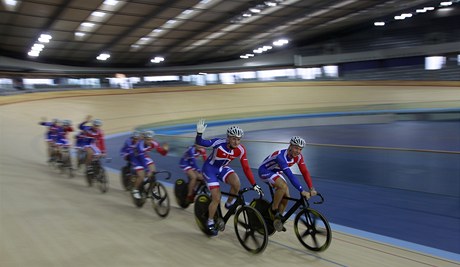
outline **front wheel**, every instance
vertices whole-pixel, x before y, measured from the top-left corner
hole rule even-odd
[[[295,218],[294,227],[295,233],[298,239],[303,246],[310,250],[315,251],[323,251],[327,249],[330,245],[332,236],[331,229],[327,220],[324,216],[317,211],[310,208],[306,208],[299,212]]]
[[[156,182],[153,186],[150,193],[152,201],[152,205],[156,213],[161,217],[165,217],[168,215],[170,208],[170,203],[166,188],[162,183]]]
[[[121,183],[126,191],[131,191],[133,186],[131,175],[131,172],[129,166],[124,166],[121,171]]]
[[[238,209],[234,217],[234,221],[235,231],[238,239],[241,245],[248,251],[252,253],[256,254],[260,253],[264,251],[268,243],[268,234],[267,227],[263,218],[261,214],[254,208],[250,206],[243,206],[239,209]]]

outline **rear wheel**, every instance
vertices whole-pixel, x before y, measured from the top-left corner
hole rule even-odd
[[[97,179],[99,184],[99,188],[102,193],[106,193],[108,190],[108,181],[107,177],[105,173],[105,169],[101,167],[101,169],[99,171]]]
[[[129,166],[124,166],[121,171],[121,183],[126,191],[128,191],[132,190],[133,184],[132,186],[131,176],[131,172]]]
[[[328,222],[326,218],[317,211],[313,209],[307,208],[300,211],[295,218],[294,225],[295,234],[302,245],[308,249],[314,251],[323,251],[327,249],[331,242],[331,229]]]
[[[234,221],[235,231],[238,239],[241,245],[248,251],[255,254],[260,253],[264,251],[267,245],[268,241],[268,237],[267,228],[264,220],[261,214],[254,208],[250,206],[243,206],[239,209],[238,209],[234,217]]]
[[[180,207],[184,208],[184,209],[188,207],[190,203],[187,200],[188,187],[188,183],[185,180],[181,179],[177,179],[175,183],[174,190],[176,201]]]
[[[262,216],[263,217],[267,227],[267,231],[269,236],[273,235],[276,231],[273,225],[273,221],[270,216],[268,208],[269,209],[271,205],[267,200],[261,199],[254,199],[250,204],[250,206],[255,208]]]
[[[212,234],[208,229],[207,223],[209,214],[208,209],[209,205],[211,202],[210,196],[206,194],[199,194],[195,200],[194,209],[195,220],[200,230],[205,234],[209,236],[213,235]],[[215,221],[217,221],[217,213],[216,211]]]
[[[165,186],[159,182],[155,182],[152,187],[151,191],[150,192],[152,201],[152,205],[156,213],[161,217],[166,217],[169,213],[170,207],[170,203],[168,195]]]

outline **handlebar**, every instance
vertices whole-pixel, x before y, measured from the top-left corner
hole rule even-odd
[[[153,172],[154,175],[161,174],[166,174],[166,177],[163,179],[168,180],[171,178],[171,172],[164,170],[166,171],[157,171]]]
[[[314,196],[319,196],[321,200],[320,201],[312,202],[315,204],[322,204],[324,201],[324,196],[323,198],[322,194],[318,193]],[[314,197],[313,195],[312,197]]]

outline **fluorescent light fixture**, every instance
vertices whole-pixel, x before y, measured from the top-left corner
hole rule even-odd
[[[177,20],[172,19],[170,20],[169,20],[165,23],[169,24],[173,24],[177,22]]]
[[[192,9],[186,9],[188,10],[184,10],[182,13],[182,14],[187,15],[192,13],[195,11]]]
[[[102,53],[95,59],[99,60],[104,61],[108,59],[109,57],[110,59],[110,54],[106,53]]]
[[[250,58],[246,55],[240,55],[240,58],[245,59]]]
[[[374,22],[374,26],[384,26],[385,24],[385,22]]]
[[[49,43],[49,39],[44,38],[40,37],[39,39],[38,37],[38,41],[42,43]]]
[[[253,15],[249,13],[245,13],[241,16],[246,17],[250,17]]]
[[[108,5],[113,6],[117,5],[119,1],[113,0],[106,0],[102,3],[105,5]]]
[[[436,8],[432,7],[424,7],[425,10],[430,11],[434,10]]]
[[[40,52],[38,51],[31,51],[27,53],[29,54],[28,55],[32,57],[38,57]]]
[[[41,33],[40,38],[48,39],[48,40],[52,39],[52,36],[49,34],[42,34]]]
[[[159,33],[163,31],[162,29],[155,29],[151,32],[158,33]]]
[[[95,26],[95,24],[93,23],[88,22],[84,22],[80,25],[83,27],[87,27],[90,28]]]
[[[262,11],[260,9],[256,8],[250,8],[249,11],[253,13],[259,13]]]
[[[200,3],[201,4],[206,4],[210,2],[211,1],[213,0],[201,0]]]
[[[440,6],[448,6],[452,5],[452,2],[448,1],[449,2],[445,1],[447,2],[442,2],[441,1]]]
[[[107,14],[106,13],[98,11],[95,11],[91,13],[92,16],[99,17],[103,17]]]
[[[406,18],[403,16],[394,16],[394,19],[397,20],[403,20]]]
[[[289,43],[289,41],[285,39],[280,39],[273,42],[274,47],[275,46],[282,46]]]
[[[155,56],[157,57],[155,57],[149,61],[153,62],[151,63],[159,63],[165,60],[163,57]]]
[[[416,13],[424,13],[428,10],[424,9],[418,9],[417,8]]]
[[[410,13],[404,13],[400,15],[404,17],[406,18],[408,18],[412,17],[412,14]]]
[[[34,47],[43,49],[45,46],[43,44],[35,43],[32,48],[34,48]]]
[[[85,33],[81,32],[75,32],[75,36],[80,37],[82,37],[86,35]]]
[[[9,6],[15,7],[16,6],[18,1],[14,0],[5,0],[5,4]]]
[[[277,5],[277,3],[268,1],[267,1],[265,2],[264,2],[266,6],[273,7]]]

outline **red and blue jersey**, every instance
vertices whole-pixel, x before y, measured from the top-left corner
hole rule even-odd
[[[302,175],[305,181],[309,188],[312,188],[312,180],[303,158],[301,154],[293,158],[289,157],[287,149],[283,149],[274,152],[270,155],[265,158],[259,168],[259,173],[264,173],[268,171],[274,173],[283,172],[290,180],[294,187],[300,191],[303,191],[302,187],[299,182],[290,169],[294,164],[297,164]]]
[[[61,127],[56,124],[57,123],[49,122],[39,122],[40,125],[48,127],[48,130],[45,135],[47,141],[57,141],[58,137],[58,134]]]
[[[242,166],[244,172],[247,178],[253,186],[255,183],[256,185],[253,174],[250,168],[247,158],[246,150],[244,146],[240,144],[237,148],[232,149],[227,146],[227,140],[223,138],[216,138],[208,140],[203,139],[201,134],[196,135],[196,144],[205,147],[212,147],[213,149],[209,155],[203,166],[203,172],[206,172],[207,167],[213,167],[209,169],[219,169],[222,167],[226,167],[229,163],[235,159],[239,159]]]
[[[86,120],[79,125],[79,129],[83,131],[83,135],[85,139],[85,144],[88,146],[92,145],[96,145],[102,153],[105,153],[105,144],[103,131],[92,126],[90,126],[84,125],[88,122]]]
[[[205,162],[207,158],[206,151],[204,148],[197,149],[193,144],[192,146],[188,147],[181,158],[179,163],[182,169],[183,168],[189,167],[196,170],[199,170],[196,163],[196,158],[200,157],[201,156]]]

